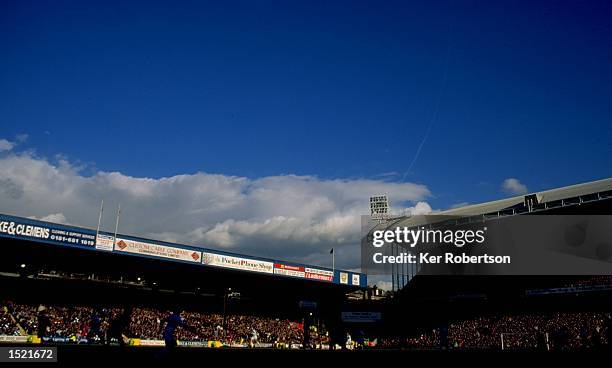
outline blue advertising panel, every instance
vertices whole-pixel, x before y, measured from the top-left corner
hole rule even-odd
[[[86,229],[67,226],[40,221],[0,214],[0,237],[42,242],[60,245],[87,248],[95,248],[95,232]]]

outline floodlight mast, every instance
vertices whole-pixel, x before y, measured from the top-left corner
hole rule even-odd
[[[373,226],[368,232],[368,239],[371,233],[379,226],[390,227],[399,222],[406,217],[406,214],[401,214],[393,216],[389,212],[389,199],[386,194],[381,195],[370,196],[370,215],[372,220],[378,221],[378,224]],[[401,277],[401,284],[406,285],[406,271],[403,266],[391,264],[391,282],[393,286],[393,291],[400,289],[400,275]],[[400,248],[398,244],[391,244],[391,250],[392,254],[399,254]]]
[[[376,195],[370,197],[370,208],[371,218],[380,222],[386,221],[389,217],[389,203],[387,195]]]

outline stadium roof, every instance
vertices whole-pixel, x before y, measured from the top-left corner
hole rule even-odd
[[[119,234],[115,238],[114,234],[86,228],[65,225],[2,214],[0,214],[0,238],[6,238],[26,241],[65,248],[74,248],[103,253],[147,258],[156,260],[187,264],[204,267],[208,269],[220,269],[292,279],[358,287],[365,287],[367,283],[366,275],[360,273],[251,256],[191,246],[160,241]]]
[[[520,213],[527,211],[523,209],[526,197],[535,195],[537,199],[537,204],[533,209],[534,211],[553,208],[557,206],[572,205],[583,203],[583,201],[588,201],[606,198],[612,198],[612,178],[606,178],[601,180],[579,184],[538,192],[531,193],[504,199],[478,204],[471,205],[440,211],[436,211],[424,216],[404,217],[392,219],[375,227],[375,229],[398,227],[411,227],[423,225],[430,222],[426,217],[435,216],[454,216],[465,217],[482,216],[492,214],[502,215],[505,211],[508,214],[514,214],[513,208]]]
[[[443,211],[436,213],[442,215],[466,215],[471,216],[500,211],[524,202],[525,196],[536,194],[539,203],[552,202],[565,199],[582,196],[595,193],[607,192],[612,190],[612,178],[606,179],[559,188],[512,197],[510,198],[456,208]]]

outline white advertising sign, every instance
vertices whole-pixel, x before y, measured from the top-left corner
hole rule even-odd
[[[110,251],[114,250],[113,249],[113,245],[114,237],[109,235],[99,234],[98,234],[96,238],[96,244],[95,248],[99,250]]]
[[[114,250],[118,252],[124,252],[148,256],[185,261],[195,263],[200,263],[202,258],[202,252],[157,244],[148,243],[120,238],[117,237]]]
[[[24,336],[6,335],[0,335],[0,342],[22,343],[27,343],[28,341],[28,336]]]
[[[202,263],[206,265],[248,271],[273,274],[274,270],[274,264],[271,262],[249,259],[225,255],[204,252],[203,255]]]

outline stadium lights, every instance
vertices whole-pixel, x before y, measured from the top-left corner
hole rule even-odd
[[[375,220],[379,220],[382,221],[387,219],[389,214],[389,201],[387,195],[377,195],[369,197],[371,218]]]

